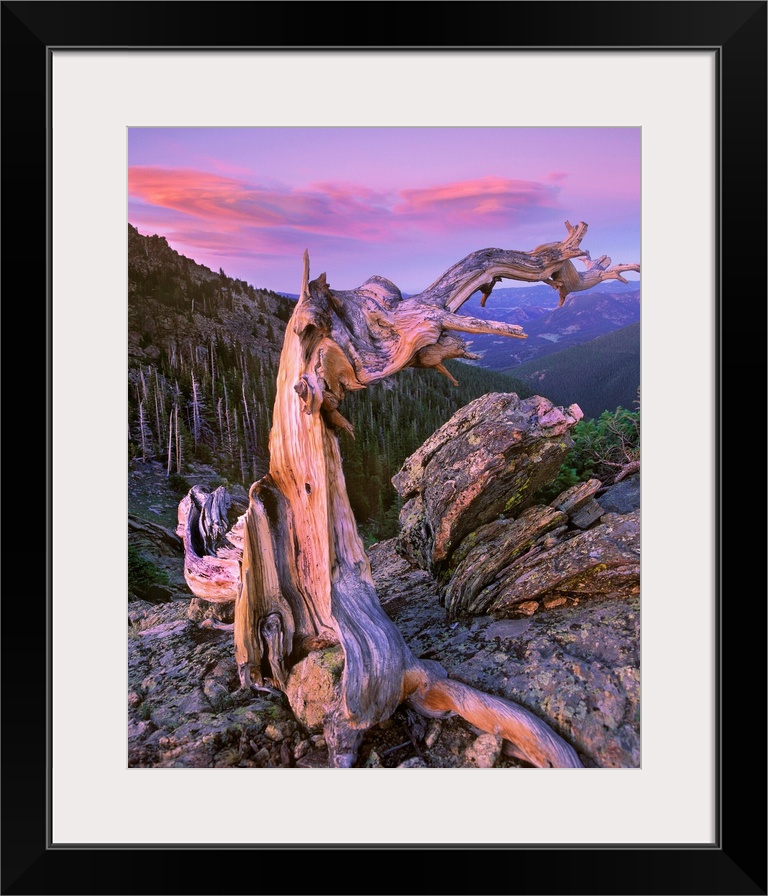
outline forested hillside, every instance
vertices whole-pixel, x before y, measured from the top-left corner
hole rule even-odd
[[[545,396],[558,405],[578,404],[588,418],[599,418],[604,411],[614,411],[618,406],[633,410],[640,384],[640,321],[616,331],[604,335],[590,341],[511,368],[507,371],[536,392]]]
[[[280,348],[294,302],[285,296],[215,272],[172,250],[163,236],[144,236],[129,224],[128,236],[129,344],[128,397],[128,448],[131,461],[162,461],[169,475],[185,476],[191,462],[211,464],[225,480],[247,487],[266,472],[268,465],[268,441]],[[345,398],[344,413],[355,429],[355,438],[341,434],[345,474],[355,515],[370,539],[393,533],[398,513],[397,496],[390,480],[405,459],[461,407],[476,397],[491,391],[517,392],[523,397],[532,394],[530,388],[506,375],[451,361],[448,365],[460,384],[457,388],[434,370],[410,370]]]
[[[640,290],[637,282],[621,283],[611,280],[586,291],[570,295],[562,306],[557,306],[558,294],[547,286],[494,289],[484,308],[480,306],[479,292],[468,301],[464,313],[487,319],[522,324],[527,335],[526,340],[503,340],[491,335],[474,336],[472,350],[481,354],[480,366],[507,372],[518,365],[534,362],[626,327],[640,320]]]
[[[281,335],[294,305],[286,298],[212,271],[173,251],[162,236],[142,236],[129,224],[128,262],[129,318],[129,457],[164,460],[170,472],[183,473],[189,461],[213,463],[224,477],[244,482],[262,474],[266,467],[266,445]]]

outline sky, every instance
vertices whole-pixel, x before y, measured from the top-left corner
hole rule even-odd
[[[325,271],[332,289],[354,289],[374,274],[388,278],[406,293],[417,293],[435,281],[445,270],[473,251],[491,247],[525,251],[566,236],[564,221],[588,223],[589,230],[581,245],[593,256],[609,255],[614,263],[640,263],[640,128],[356,128],[130,128],[128,134],[128,220],[143,234],[165,236],[172,248],[201,264],[258,287],[294,294],[300,291],[303,251],[309,251],[311,279]]]

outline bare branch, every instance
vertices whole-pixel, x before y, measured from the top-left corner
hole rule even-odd
[[[611,259],[604,255],[595,260],[591,260],[588,254],[582,260],[586,266],[586,271],[580,273],[570,261],[564,263],[560,269],[550,278],[546,282],[559,291],[560,297],[558,307],[562,305],[570,293],[587,290],[602,282],[609,280],[617,280],[627,284],[628,280],[621,275],[626,272],[640,272],[640,264],[622,264],[611,266]]]

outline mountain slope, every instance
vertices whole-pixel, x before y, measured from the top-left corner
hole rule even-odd
[[[599,337],[584,344],[565,349],[511,368],[507,372],[522,381],[537,393],[549,398],[556,405],[578,404],[587,417],[597,418],[605,410],[614,410],[619,406],[634,411],[640,382],[640,321],[616,331]]]
[[[562,307],[557,307],[558,294],[546,285],[518,288],[494,289],[485,307],[480,307],[479,294],[470,298],[463,309],[465,313],[484,318],[523,325],[528,338],[524,340],[504,339],[494,336],[478,336],[473,339],[472,349],[482,355],[480,366],[497,370],[508,370],[516,365],[535,360],[573,346],[581,344],[640,320],[640,291],[637,282],[625,284],[611,282],[602,284],[590,290],[570,295]]]
[[[128,311],[129,457],[166,461],[173,472],[182,473],[188,462],[214,463],[222,475],[244,483],[263,474],[266,469],[266,446],[282,335],[294,304],[271,290],[257,289],[239,280],[227,277],[221,269],[218,274],[172,250],[161,235],[145,236],[129,224],[128,233]]]
[[[278,366],[285,327],[295,303],[289,297],[216,273],[173,251],[162,236],[144,236],[128,225],[129,314],[128,358],[129,456],[135,463],[161,462],[170,473],[188,476],[192,465],[210,465],[232,484],[248,487],[268,469],[268,443]],[[397,495],[390,480],[405,458],[464,404],[490,391],[517,392],[523,397],[531,394],[526,385],[501,373],[458,362],[447,363],[460,385],[456,387],[434,370],[410,370],[346,397],[343,412],[355,428],[355,439],[342,433],[341,444],[349,493],[357,519],[369,525],[372,536],[383,537],[383,520],[391,530],[397,515]]]

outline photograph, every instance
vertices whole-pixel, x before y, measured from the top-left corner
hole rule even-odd
[[[752,736],[765,696],[765,603],[736,590],[751,548],[746,467],[754,361],[765,356],[764,302],[755,279],[765,241],[766,1],[507,5],[433,8],[428,27],[379,3],[370,43],[330,40],[327,6],[288,7],[291,31],[260,26],[255,4],[2,2],[6,313],[26,329],[39,306],[46,434],[15,457],[47,456],[6,480],[45,491],[44,530],[31,564],[6,563],[6,572],[45,573],[39,601],[25,583],[6,581],[5,650],[2,894],[217,893],[244,886],[262,893],[537,893],[564,896],[766,896],[765,744]],[[21,384],[6,390],[6,421],[31,421],[39,415]],[[32,612],[36,651],[11,618],[17,592]],[[739,564],[728,530],[740,521]],[[744,795],[757,794],[757,812],[743,812]]]
[[[641,766],[640,343],[641,128],[609,128],[177,128],[147,127],[128,130],[128,757],[134,768],[637,768]]]

